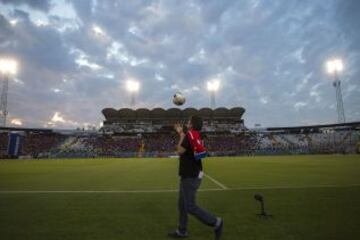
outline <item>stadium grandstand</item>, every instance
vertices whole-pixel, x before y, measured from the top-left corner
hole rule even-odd
[[[106,108],[102,110],[105,119],[102,128],[97,131],[79,130],[32,129],[28,128],[0,128],[0,158],[41,158],[64,157],[162,157],[175,156],[174,147],[176,143],[176,136],[172,128],[173,124],[180,121],[185,124],[189,116],[197,114],[203,117],[205,124],[203,135],[208,151],[214,156],[221,156],[303,154],[351,154],[360,152],[360,122],[337,124],[272,128],[261,128],[249,129],[245,127],[243,117],[245,109],[240,107],[230,109],[224,108],[211,109],[207,108],[198,109],[188,108],[183,110],[174,108],[166,110],[161,108],[132,110],[128,108],[118,109]],[[15,137],[19,139],[15,154],[11,146],[11,139]]]
[[[184,123],[193,115],[198,115],[203,118],[205,127],[204,132],[215,132],[224,131],[239,132],[244,130],[244,121],[241,119],[246,109],[239,107],[229,109],[221,107],[214,110],[207,108],[203,108],[198,110],[194,108],[187,108],[183,110],[176,108],[171,108],[167,110],[160,108],[156,108],[151,110],[143,108],[135,110],[125,108],[117,110],[110,108],[105,108],[102,112],[106,120],[104,121],[103,130],[109,132],[123,133],[126,132],[133,132],[137,133],[142,132],[167,132],[173,130],[173,124],[180,122]]]

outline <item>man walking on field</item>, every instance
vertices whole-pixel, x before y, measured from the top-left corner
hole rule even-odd
[[[200,155],[204,152],[198,151],[205,149],[201,143],[200,133],[203,123],[201,117],[197,116],[192,116],[187,125],[188,132],[184,133],[183,128],[180,124],[176,124],[174,127],[179,136],[179,141],[177,147],[177,151],[179,155],[179,169],[180,183],[178,201],[179,225],[177,230],[168,234],[169,237],[174,238],[184,238],[188,237],[187,227],[188,219],[188,214],[190,214],[197,218],[198,220],[214,229],[215,240],[219,240],[222,233],[223,223],[222,219],[213,215],[212,214],[196,205],[196,193],[200,186],[203,175],[202,166],[202,161]]]

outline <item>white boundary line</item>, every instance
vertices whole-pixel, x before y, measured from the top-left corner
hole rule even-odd
[[[220,188],[224,190],[228,189],[225,185],[221,183],[207,174],[204,173],[204,176],[211,180],[211,181],[220,187],[222,187]]]
[[[230,190],[236,191],[247,190],[272,190],[272,189],[276,190],[281,189],[304,189],[323,188],[339,188],[356,187],[360,187],[360,184],[356,184],[338,185],[334,185],[331,184],[327,185],[320,185],[302,186],[275,186],[257,187],[249,187],[231,188],[226,190]]]
[[[165,193],[178,192],[178,189],[161,189],[157,190],[0,190],[0,194],[9,194],[38,193]],[[218,191],[222,191],[225,189],[213,188],[207,188],[203,189],[199,189],[198,191],[203,192]]]
[[[178,192],[178,189],[161,189],[157,190],[0,190],[0,194],[21,194],[54,193],[167,193]],[[217,188],[208,188],[200,189],[197,191],[201,192],[224,191],[237,191],[254,190],[289,189],[301,189],[324,188],[337,188],[356,187],[360,187],[360,184],[350,184],[348,185],[323,185],[301,186],[280,186],[258,187],[252,187],[230,188],[223,189]]]

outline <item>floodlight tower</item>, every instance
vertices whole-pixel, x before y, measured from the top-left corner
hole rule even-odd
[[[210,105],[212,109],[215,109],[216,105],[216,101],[215,96],[216,98],[216,93],[218,90],[220,86],[220,82],[217,80],[207,81],[207,90],[209,91],[210,95]]]
[[[11,75],[15,75],[17,71],[17,63],[15,60],[9,59],[0,59],[0,72],[2,76],[3,81],[3,85],[0,98],[0,125],[5,127],[8,113],[7,108],[7,103],[8,89],[9,79]]]
[[[335,87],[336,93],[337,110],[338,118],[338,123],[344,123],[346,120],[345,116],[344,107],[341,89],[341,82],[339,78],[339,74],[343,71],[344,68],[343,63],[341,59],[331,59],[333,60],[329,60],[326,64],[328,73],[334,76],[334,80],[333,85]]]
[[[127,90],[130,94],[131,99],[130,100],[131,107],[133,107],[134,108],[136,103],[135,100],[136,93],[139,91],[140,87],[140,83],[136,81],[132,80],[127,80],[126,85]]]

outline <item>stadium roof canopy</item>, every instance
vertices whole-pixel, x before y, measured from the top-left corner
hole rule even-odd
[[[171,108],[166,110],[162,108],[156,108],[152,109],[140,108],[135,110],[127,108],[123,108],[118,110],[111,108],[103,108],[102,112],[108,122],[116,122],[136,120],[144,121],[145,120],[161,120],[182,119],[186,119],[193,115],[200,115],[204,120],[211,119],[217,120],[218,119],[240,120],[245,111],[245,109],[241,107],[237,107],[229,109],[222,107],[217,109],[203,108],[199,109],[191,108],[182,109],[176,108]]]

